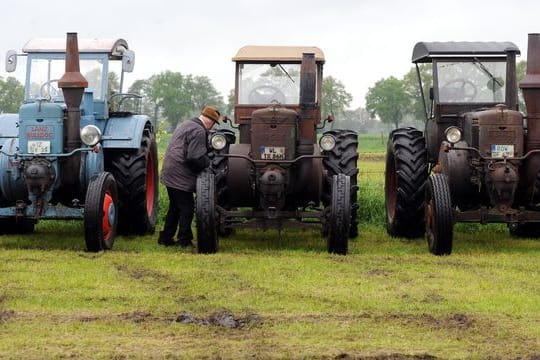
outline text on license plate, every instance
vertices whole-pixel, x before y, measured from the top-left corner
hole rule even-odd
[[[284,160],[285,158],[285,147],[260,146],[261,159],[266,160]]]
[[[514,145],[506,145],[492,144],[491,147],[491,155],[493,158],[514,157]]]
[[[28,141],[28,153],[35,154],[39,154],[50,153],[50,141]]]

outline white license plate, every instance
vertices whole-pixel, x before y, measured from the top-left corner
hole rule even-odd
[[[509,158],[514,157],[514,145],[504,145],[492,144],[491,147],[491,156],[494,158],[505,158],[503,157]]]
[[[264,147],[264,146],[260,148],[261,155],[261,159],[266,160],[284,160],[285,158],[285,147]]]
[[[41,154],[50,153],[50,141],[28,141],[28,153],[33,154]]]

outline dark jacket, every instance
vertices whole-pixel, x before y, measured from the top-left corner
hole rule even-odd
[[[178,125],[173,134],[169,144],[163,161],[161,177],[161,181],[165,186],[189,192],[195,192],[196,188],[196,181],[198,174],[208,166],[210,162],[207,154],[208,152],[207,143],[208,131],[199,118],[193,118]]]

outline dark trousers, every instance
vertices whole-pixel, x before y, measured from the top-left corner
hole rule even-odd
[[[194,198],[193,193],[169,187],[167,189],[169,200],[169,207],[165,219],[164,229],[160,234],[160,240],[165,242],[174,240],[174,236],[178,228],[178,240],[181,242],[192,240],[193,236],[191,229],[191,225],[194,214]]]

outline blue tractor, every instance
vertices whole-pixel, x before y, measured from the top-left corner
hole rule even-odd
[[[39,219],[79,219],[84,221],[84,232],[87,251],[94,252],[111,249],[116,234],[144,234],[153,232],[156,224],[158,201],[158,158],[154,126],[148,116],[138,114],[140,107],[140,96],[121,92],[124,74],[133,70],[135,56],[124,39],[102,40],[78,40],[76,33],[67,33],[67,39],[32,39],[23,48],[23,55],[10,50],[6,57],[6,71],[11,72],[16,69],[18,56],[27,56],[24,100],[18,114],[0,114],[0,233],[31,233]],[[113,92],[110,88],[115,81],[119,91]],[[119,75],[112,75],[116,65]]]

